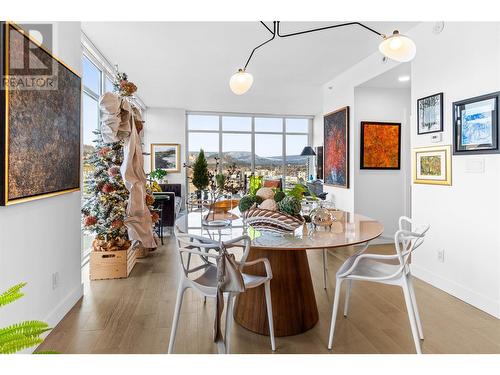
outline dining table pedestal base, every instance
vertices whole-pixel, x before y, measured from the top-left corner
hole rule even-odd
[[[306,250],[285,250],[279,249],[268,250],[251,248],[247,261],[263,258],[267,258],[271,265],[273,277],[270,283],[275,336],[288,336],[302,333],[312,328],[317,322],[319,318],[307,256]],[[250,289],[237,296],[234,313],[234,318],[236,322],[245,328],[253,332],[264,335],[269,335],[269,331],[265,298],[264,286]],[[265,275],[264,265],[260,263],[252,266],[245,267],[244,272],[250,274]]]

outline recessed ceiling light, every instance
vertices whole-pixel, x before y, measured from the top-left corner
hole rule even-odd
[[[398,81],[401,82],[406,82],[410,80],[410,76],[406,75],[398,77]]]

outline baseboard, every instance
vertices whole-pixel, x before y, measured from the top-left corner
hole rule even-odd
[[[83,295],[83,289],[84,285],[82,284],[75,288],[49,313],[43,321],[47,323],[52,328],[56,326],[64,317],[78,301]],[[37,348],[30,348],[20,352],[21,354],[26,353],[33,353]],[[43,338],[47,336],[50,332],[48,332],[44,335],[42,335]]]
[[[500,319],[500,301],[496,301],[490,298],[475,292],[451,280],[444,278],[414,264],[412,264],[411,268],[413,276],[418,278],[473,306],[499,319]]]

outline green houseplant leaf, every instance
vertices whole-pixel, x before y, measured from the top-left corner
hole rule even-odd
[[[47,323],[39,321],[26,321],[14,324],[0,329],[0,354],[12,354],[31,347],[41,344],[43,340],[40,335],[50,330]],[[25,295],[20,291],[27,283],[20,283],[10,288],[5,292],[0,295],[0,307],[4,306],[15,301]]]
[[[10,288],[6,291],[4,293],[0,294],[0,307],[4,306],[22,297],[24,294],[19,291],[27,284],[25,283],[20,283]]]

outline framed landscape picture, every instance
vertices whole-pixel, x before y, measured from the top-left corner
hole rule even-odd
[[[499,113],[498,108],[500,91],[489,94],[452,103],[453,105],[453,119],[454,123],[453,132],[453,136],[454,154],[476,154],[499,153],[498,140],[498,135]]]
[[[417,132],[419,135],[443,131],[443,93],[440,93],[422,98],[417,100]]]
[[[366,121],[361,122],[360,159],[360,169],[390,170],[400,170],[401,137],[401,123],[377,122],[371,122]]]
[[[180,172],[180,144],[151,144],[151,172],[158,168],[162,169],[170,173],[175,172]]]
[[[0,68],[3,83],[7,83],[0,93],[0,205],[8,205],[76,191],[80,189],[80,138],[81,78],[74,70],[58,59],[46,48],[34,40],[17,25],[4,22],[0,24],[1,55]]]
[[[349,107],[345,107],[328,114],[324,116],[324,148],[323,163],[324,183],[327,185],[345,188],[349,188]]]
[[[417,184],[451,185],[451,145],[446,146],[426,147],[413,149],[412,171],[413,173],[413,182]]]

